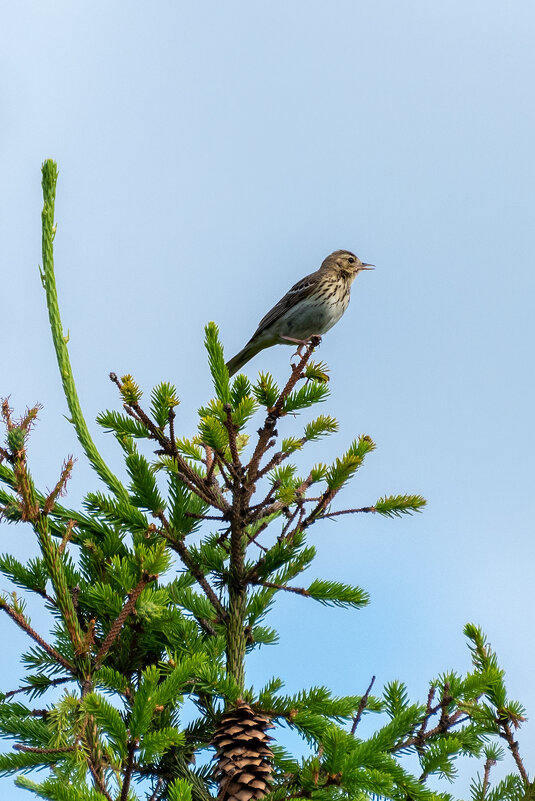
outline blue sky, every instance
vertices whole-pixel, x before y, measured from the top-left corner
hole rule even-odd
[[[465,670],[470,665],[461,630],[466,620],[482,624],[506,669],[510,694],[534,711],[532,619],[533,529],[533,410],[535,109],[533,88],[535,8],[531,2],[333,1],[91,3],[12,3],[3,13],[0,230],[2,243],[2,313],[4,353],[0,390],[19,409],[38,400],[44,407],[32,443],[33,472],[41,485],[53,485],[65,454],[79,455],[69,497],[73,506],[88,486],[97,486],[67,421],[37,268],[40,258],[40,164],[51,156],[60,166],[57,207],[56,271],[64,324],[69,329],[71,357],[87,420],[118,401],[106,374],[131,372],[146,390],[161,379],[176,382],[182,401],[179,423],[184,435],[192,430],[196,409],[211,391],[202,345],[204,322],[216,320],[229,356],[242,347],[265,312],[297,279],[314,270],[331,250],[347,247],[378,268],[357,278],[346,317],[324,338],[320,353],[333,370],[327,411],[338,417],[341,429],[320,454],[324,461],[336,455],[355,434],[369,433],[379,446],[342,500],[349,506],[371,503],[384,492],[421,492],[430,504],[422,515],[399,522],[368,517],[323,524],[314,532],[323,574],[359,584],[371,593],[371,606],[357,613],[325,611],[288,597],[273,619],[281,628],[281,645],[252,661],[248,675],[257,682],[275,672],[287,675],[289,689],[320,682],[346,693],[362,693],[374,673],[379,683],[404,678],[414,696],[425,698],[428,679],[447,667]],[[13,646],[0,665],[0,686],[13,685],[22,638],[8,620],[0,620],[2,636]],[[281,381],[287,372],[290,350],[278,347],[257,356],[246,372],[271,369]],[[0,527],[3,550],[32,553],[30,530]],[[120,458],[111,441],[93,427],[100,448],[117,470]],[[535,748],[535,724],[528,723],[519,739],[525,755]]]

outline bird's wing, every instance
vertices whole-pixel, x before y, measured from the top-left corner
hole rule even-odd
[[[252,339],[266,329],[290,308],[308,297],[312,292],[317,284],[319,270],[305,277],[292,286],[284,296],[278,302],[262,319],[258,325],[257,329],[253,335]]]

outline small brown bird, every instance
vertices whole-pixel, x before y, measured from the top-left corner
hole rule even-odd
[[[350,251],[338,250],[327,257],[317,271],[307,276],[293,286],[286,294],[261,320],[256,331],[242,350],[226,364],[231,376],[260,351],[276,344],[296,344],[303,347],[314,335],[323,335],[341,318],[349,303],[351,285],[357,274],[362,270],[374,269],[374,265],[364,263]]]

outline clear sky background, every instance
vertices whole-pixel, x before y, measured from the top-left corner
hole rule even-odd
[[[248,679],[259,683],[274,673],[286,675],[288,691],[321,682],[339,693],[362,693],[375,673],[378,687],[395,677],[407,681],[413,698],[426,699],[428,680],[447,667],[465,671],[470,663],[461,628],[468,620],[482,625],[506,669],[509,691],[535,717],[533,621],[534,279],[535,6],[528,0],[508,4],[494,0],[271,0],[267,2],[20,2],[3,7],[1,42],[1,269],[2,361],[0,391],[19,410],[38,401],[44,406],[31,446],[33,472],[40,485],[53,486],[65,455],[79,456],[67,502],[76,506],[85,490],[98,487],[67,420],[37,267],[40,260],[41,162],[50,156],[59,162],[56,253],[58,291],[78,388],[89,423],[102,408],[119,406],[107,372],[131,372],[146,391],[159,380],[176,381],[182,401],[177,427],[184,436],[192,432],[197,407],[212,394],[202,343],[205,321],[217,321],[229,357],[242,347],[267,309],[334,249],[347,248],[378,268],[357,278],[347,314],[324,339],[319,356],[330,364],[332,397],[322,410],[338,417],[341,431],[320,451],[325,461],[342,451],[354,434],[369,433],[379,446],[339,501],[351,507],[372,503],[383,493],[421,492],[430,504],[422,515],[397,521],[368,516],[317,525],[312,535],[320,553],[317,573],[360,585],[371,593],[371,606],[359,612],[329,611],[298,598],[285,598],[271,621],[281,629],[281,646],[264,650],[249,664]],[[2,690],[16,687],[23,636],[8,619],[0,619]],[[271,369],[280,381],[287,375],[290,349],[277,347],[255,358],[245,372]],[[30,529],[1,526],[1,550],[34,553]],[[117,471],[121,460],[111,438],[92,426],[99,446]],[[534,719],[520,733],[521,750],[533,772]],[[468,786],[464,768],[458,794]],[[320,445],[307,456],[319,460]]]

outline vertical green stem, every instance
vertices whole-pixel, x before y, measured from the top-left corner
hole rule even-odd
[[[246,640],[244,627],[247,608],[247,585],[245,581],[245,559],[246,541],[244,535],[241,508],[243,498],[242,489],[239,479],[233,481],[231,521],[230,553],[229,602],[229,618],[227,624],[227,671],[242,689],[244,685]]]
[[[56,600],[72,642],[74,651],[78,655],[82,654],[84,647],[84,637],[75,610],[71,594],[69,590],[65,573],[61,560],[58,548],[52,540],[48,530],[48,522],[45,515],[40,512],[34,523],[44,561],[48,570],[56,595]]]
[[[42,167],[42,183],[44,204],[42,214],[42,240],[43,278],[52,335],[64,392],[78,439],[95,471],[111,490],[122,499],[127,499],[127,492],[119,480],[110,470],[100,455],[91,437],[81,409],[73,377],[67,346],[67,340],[64,336],[59,310],[54,271],[53,242],[55,234],[54,215],[56,187],[58,172],[56,163],[52,160],[46,160]]]
[[[231,587],[229,595],[229,617],[227,625],[227,671],[241,688],[243,688],[245,679],[245,662],[246,640],[244,628],[244,622],[246,613],[247,597],[246,589],[236,589]]]

